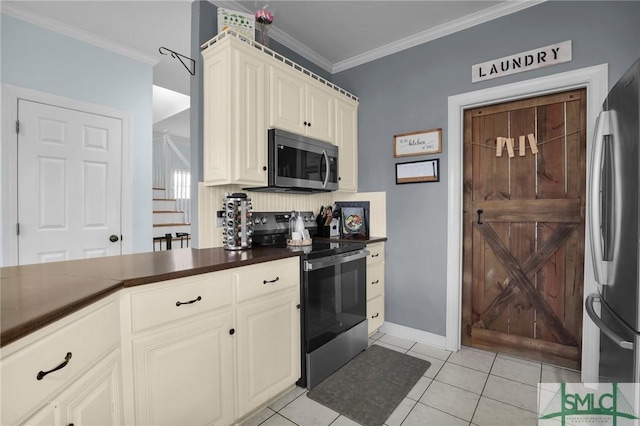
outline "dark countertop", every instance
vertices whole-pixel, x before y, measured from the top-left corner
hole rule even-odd
[[[12,342],[123,288],[276,260],[299,256],[302,252],[292,252],[285,248],[265,248],[257,247],[249,250],[229,251],[221,248],[203,249],[183,249],[50,263],[0,268],[0,347]]]
[[[367,239],[349,239],[337,237],[317,237],[317,239],[325,241],[346,242],[359,242],[367,244],[371,244],[379,242],[383,242],[387,241],[387,237],[370,237]]]

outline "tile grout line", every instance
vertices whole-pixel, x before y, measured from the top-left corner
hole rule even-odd
[[[491,374],[491,370],[492,370],[497,358],[497,354],[496,353],[493,360],[486,380],[477,402],[472,415],[471,418],[470,424],[471,424],[474,418],[477,411],[477,409],[481,400],[483,396],[484,391],[488,382],[489,377]]]

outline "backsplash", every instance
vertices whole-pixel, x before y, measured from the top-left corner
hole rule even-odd
[[[222,247],[222,233],[221,228],[215,228],[216,211],[221,209],[223,199],[226,193],[243,192],[251,198],[253,211],[311,211],[317,214],[321,205],[330,205],[333,201],[333,193],[321,193],[306,195],[243,191],[241,186],[236,185],[218,186],[209,187],[199,183],[199,248]]]
[[[241,192],[246,193],[252,200],[253,211],[311,211],[317,214],[321,205],[330,205],[337,201],[370,201],[370,236],[386,237],[386,192],[356,193],[343,193],[339,192],[321,193],[307,195],[244,191],[240,185],[209,186],[199,183],[199,210],[198,214],[199,222],[199,248],[222,247],[222,228],[216,228],[216,211],[221,209],[223,199],[226,193],[234,193]]]

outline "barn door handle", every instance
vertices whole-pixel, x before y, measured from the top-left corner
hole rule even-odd
[[[477,224],[480,225],[484,223],[481,220],[481,215],[483,214],[483,210],[482,209],[478,209],[477,212],[478,217]]]

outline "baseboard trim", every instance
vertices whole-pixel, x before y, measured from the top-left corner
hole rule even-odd
[[[445,349],[446,337],[421,330],[385,321],[380,329],[381,332],[395,336],[407,339],[432,346],[438,348]]]

